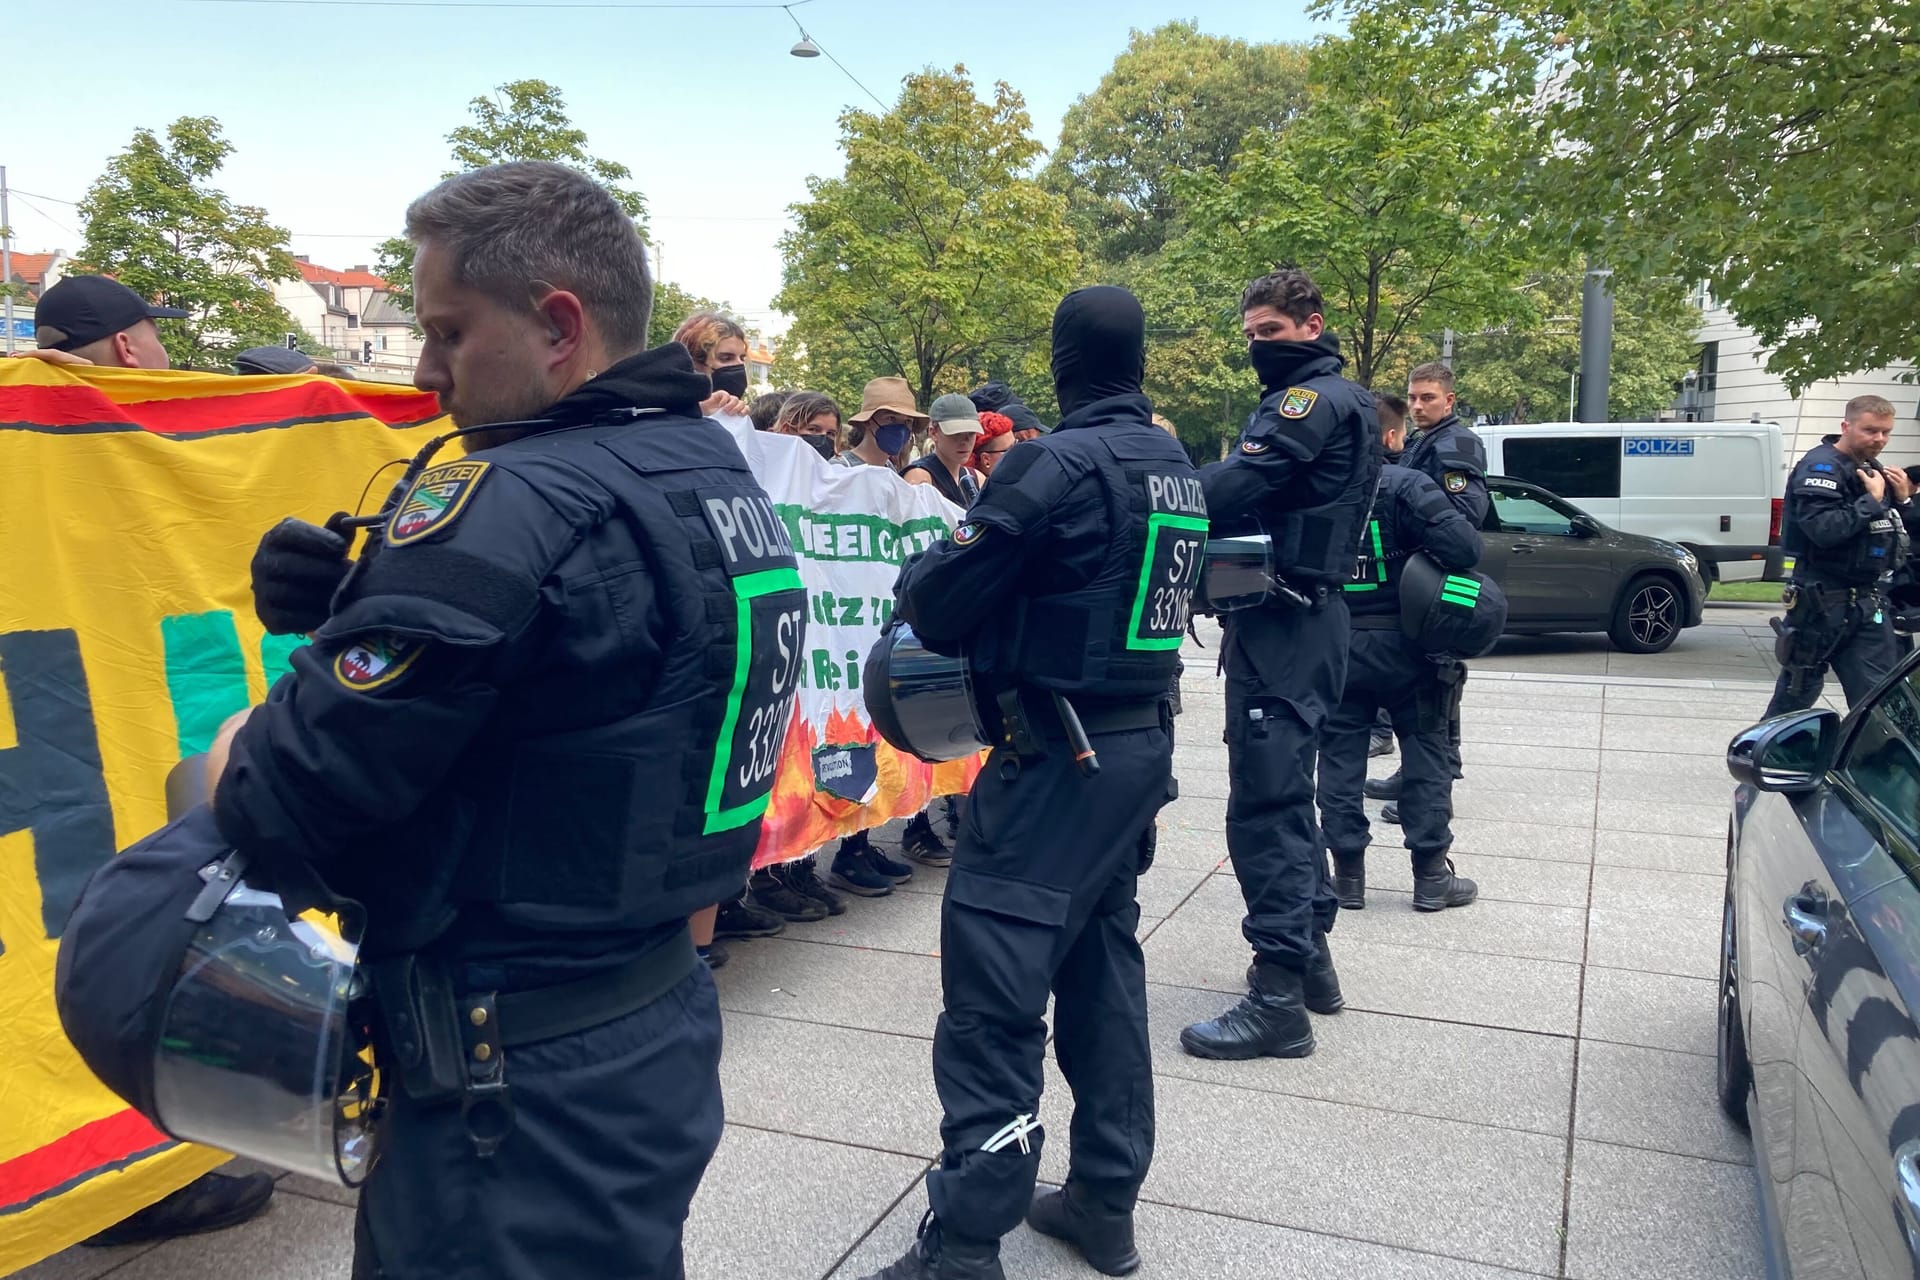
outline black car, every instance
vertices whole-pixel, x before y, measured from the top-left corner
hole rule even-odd
[[[1920,1031],[1913,1016],[1920,1007],[1920,655],[1915,656],[1843,719],[1827,709],[1781,716],[1742,732],[1729,746],[1728,765],[1737,782],[1729,831],[1719,993],[1718,1092],[1723,1109],[1752,1133],[1774,1274],[1798,1279],[1920,1277]]]
[[[1509,602],[1506,635],[1605,630],[1615,647],[1630,653],[1649,654],[1666,650],[1684,629],[1701,623],[1706,591],[1695,556],[1677,543],[1615,530],[1543,488],[1507,477],[1488,477],[1491,504],[1482,531],[1485,550],[1479,569],[1499,582]]]

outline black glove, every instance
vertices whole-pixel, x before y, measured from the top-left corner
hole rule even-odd
[[[270,634],[301,634],[315,631],[329,616],[332,597],[349,569],[349,538],[332,530],[289,517],[263,535],[250,566],[256,614]]]

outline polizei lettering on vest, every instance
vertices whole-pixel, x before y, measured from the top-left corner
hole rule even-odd
[[[776,514],[770,501],[763,495],[734,492],[703,495],[703,503],[708,523],[718,539],[730,572],[736,573],[761,567],[769,561],[778,561],[793,553],[786,527]]]
[[[1150,510],[1156,513],[1171,513],[1206,516],[1207,510],[1201,481],[1196,477],[1179,477],[1150,474],[1146,479]]]

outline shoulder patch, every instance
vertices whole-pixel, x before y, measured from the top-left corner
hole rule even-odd
[[[368,692],[392,683],[404,675],[425,649],[425,643],[388,634],[376,634],[361,638],[340,652],[332,663],[335,677],[342,686],[360,692]]]
[[[1319,397],[1319,393],[1309,389],[1297,387],[1289,387],[1285,393],[1278,408],[1280,416],[1291,419],[1299,419],[1308,416]]]
[[[1830,472],[1834,469],[1832,463],[1817,463],[1812,466],[1812,470],[1818,472]]]
[[[1240,447],[1242,453],[1252,455],[1258,455],[1269,451],[1271,445],[1264,441],[1251,439],[1243,442]]]
[[[1443,472],[1443,485],[1448,493],[1462,493],[1468,488],[1469,478],[1463,471],[1450,471]]]
[[[1837,491],[1839,487],[1837,481],[1828,478],[1815,476],[1808,476],[1803,479],[1803,487],[1812,487]]]
[[[430,467],[419,476],[397,507],[388,524],[386,541],[389,546],[397,546],[421,540],[433,532],[450,526],[459,516],[489,469],[489,462],[468,460]]]
[[[956,527],[951,536],[951,540],[956,547],[965,548],[975,544],[985,532],[986,526],[980,523],[969,521]]]

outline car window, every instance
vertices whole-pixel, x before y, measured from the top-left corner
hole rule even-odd
[[[1920,667],[1904,680],[1894,685],[1867,712],[1847,748],[1837,771],[1872,805],[1882,819],[1904,835],[1909,842],[1920,843]]]
[[[1618,437],[1589,437],[1508,438],[1504,441],[1502,472],[1571,498],[1619,498],[1622,447]]]
[[[1503,532],[1569,536],[1574,535],[1571,517],[1535,497],[1515,491],[1492,487],[1488,528]]]

